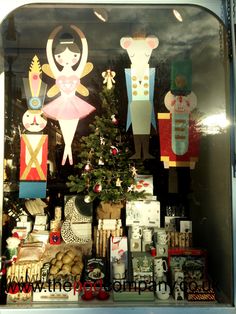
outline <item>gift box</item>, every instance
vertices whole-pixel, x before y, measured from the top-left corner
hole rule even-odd
[[[189,301],[216,301],[216,297],[214,289],[211,287],[208,288],[198,287],[196,289],[192,289],[189,287],[188,287],[186,295],[186,299]]]
[[[144,192],[150,195],[151,197],[153,194],[153,176],[151,175],[136,175],[134,179],[135,179],[135,182],[134,187],[135,191],[140,192]]]
[[[59,245],[61,242],[61,238],[60,231],[51,231],[49,235],[49,243],[52,245]]]
[[[35,225],[46,225],[47,223],[47,216],[45,215],[36,215],[35,220]]]
[[[43,289],[43,290],[39,292],[40,291],[33,292],[33,302],[56,302],[54,303],[61,302],[78,302],[78,297],[79,299],[78,293],[74,293],[73,283],[71,283],[71,287],[69,287],[69,286],[64,289]],[[71,290],[67,292],[66,290],[70,290],[68,289],[71,288]]]
[[[133,252],[132,255],[132,266],[133,274],[132,272],[133,277],[132,280],[138,283],[139,282],[145,282],[147,289],[153,280],[153,259],[151,255],[143,252],[139,253],[137,252]]]
[[[106,273],[106,265],[105,258],[99,258],[87,257],[85,258],[84,277],[84,281],[96,281],[101,279],[104,281],[107,274]]]
[[[37,242],[37,241],[45,243],[45,244],[49,242],[49,231],[45,230],[39,231],[41,230],[33,230],[30,234],[30,240],[33,242]]]
[[[201,282],[206,279],[207,271],[207,251],[202,249],[195,249],[175,248],[169,248],[168,251],[168,267],[173,270],[177,268],[184,272],[185,281],[190,281]]]
[[[148,201],[131,201],[126,203],[126,225],[129,226],[136,225],[140,226],[155,227],[160,227],[160,202],[152,200]]]
[[[128,265],[128,248],[127,237],[125,236],[121,237],[111,237],[110,240],[110,268],[111,280],[112,280],[114,276],[113,269],[113,264],[118,262],[119,260],[119,263],[124,263],[125,271],[127,271]]]

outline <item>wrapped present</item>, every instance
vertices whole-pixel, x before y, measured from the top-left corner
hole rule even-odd
[[[216,297],[214,289],[211,287],[206,288],[200,287],[195,288],[197,289],[192,289],[189,287],[188,287],[186,295],[187,300],[190,301],[216,301]]]
[[[60,231],[51,231],[49,235],[49,243],[52,245],[57,245],[61,243],[61,238]]]

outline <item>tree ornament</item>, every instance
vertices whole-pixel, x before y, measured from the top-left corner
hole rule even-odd
[[[107,88],[108,90],[112,89],[112,87],[115,82],[114,78],[116,74],[115,72],[110,70],[109,68],[108,70],[107,70],[103,72],[102,73],[103,79],[104,77],[103,84],[107,84]]]
[[[104,165],[104,163],[102,157],[100,157],[98,163],[98,165]]]
[[[111,147],[110,151],[113,156],[117,155],[118,154],[118,150],[115,146],[111,146]]]
[[[104,137],[100,137],[100,143],[101,145],[105,145],[105,138]]]
[[[111,117],[112,121],[112,122],[114,125],[118,125],[118,121],[114,113]]]
[[[88,161],[84,168],[85,171],[89,172],[91,170],[91,166],[89,161]]]
[[[128,187],[127,192],[132,192],[134,190],[135,186],[132,184]]]
[[[121,184],[122,182],[119,177],[118,177],[116,181],[116,185],[117,187],[121,187]]]
[[[94,186],[93,191],[96,193],[100,193],[102,190],[102,185],[100,183],[96,183]]]
[[[137,170],[133,165],[131,168],[131,172],[133,177],[137,176]]]
[[[92,200],[90,196],[91,195],[86,195],[84,198],[84,202],[86,203],[90,203]]]

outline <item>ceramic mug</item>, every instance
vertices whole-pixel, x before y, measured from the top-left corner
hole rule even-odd
[[[168,283],[163,282],[159,284],[157,284],[156,291],[157,298],[161,300],[167,300],[169,298],[170,294],[170,286],[166,284]]]
[[[114,262],[113,265],[113,278],[116,279],[124,279],[125,277],[125,263],[123,262]]]
[[[132,226],[131,229],[131,238],[134,239],[140,239],[142,235],[142,228],[138,226]]]
[[[154,261],[154,274],[156,277],[160,277],[163,276],[164,273],[167,272],[168,268],[166,260],[165,260],[161,258],[155,258]]]
[[[165,245],[167,244],[169,239],[169,235],[166,233],[165,229],[159,229],[157,232],[157,241],[158,245]]]

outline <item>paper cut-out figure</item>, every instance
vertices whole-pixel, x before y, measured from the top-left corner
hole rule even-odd
[[[56,84],[48,91],[47,96],[52,97],[60,92],[59,96],[44,106],[43,110],[47,117],[58,121],[60,126],[65,144],[64,152],[62,160],[62,165],[64,165],[68,157],[70,165],[73,165],[72,149],[71,147],[74,136],[79,120],[85,117],[96,109],[77,95],[76,96],[76,91],[85,96],[89,95],[87,88],[81,84],[80,79],[91,71],[93,67],[91,63],[87,63],[88,51],[87,41],[82,31],[77,27],[72,25],[70,26],[80,38],[82,45],[82,49],[81,53],[71,34],[64,34],[60,37],[60,41],[53,53],[53,43],[56,36],[62,28],[62,26],[56,27],[51,33],[47,42],[46,52],[49,65],[43,65],[43,71],[52,77],[56,79]]]
[[[170,114],[162,113],[158,114],[160,134],[161,152],[161,159],[164,163],[164,168],[175,167],[189,167],[193,169],[198,158],[199,142],[199,135],[195,123],[191,118],[191,113],[197,105],[197,97],[191,90],[191,63],[188,59],[183,61],[176,61],[172,63],[171,91],[166,94],[164,101],[166,107],[170,112]]]
[[[153,102],[154,92],[155,68],[149,68],[149,60],[153,50],[158,46],[159,42],[156,36],[143,37],[138,35],[137,37],[123,37],[120,41],[121,47],[127,51],[131,62],[131,69],[125,69],[126,82],[128,97],[128,109],[126,129],[128,130],[131,124],[134,138],[135,153],[130,159],[138,159],[142,157],[145,159],[155,158],[149,154],[149,139],[151,123],[156,130],[156,125]]]
[[[46,127],[47,121],[41,108],[43,104],[47,86],[46,84],[42,82],[41,77],[42,70],[37,56],[34,56],[30,68],[28,78],[23,79],[28,108],[29,108],[24,114],[22,120],[26,133],[21,135],[20,148],[20,173],[19,196],[21,198],[44,198],[46,195],[47,167],[48,137],[46,134],[42,134],[42,130]]]
[[[115,72],[110,70],[110,69],[107,70],[103,72],[102,73],[103,79],[104,77],[103,84],[106,84],[107,85],[107,89],[110,90],[115,82],[114,78],[116,74]]]

